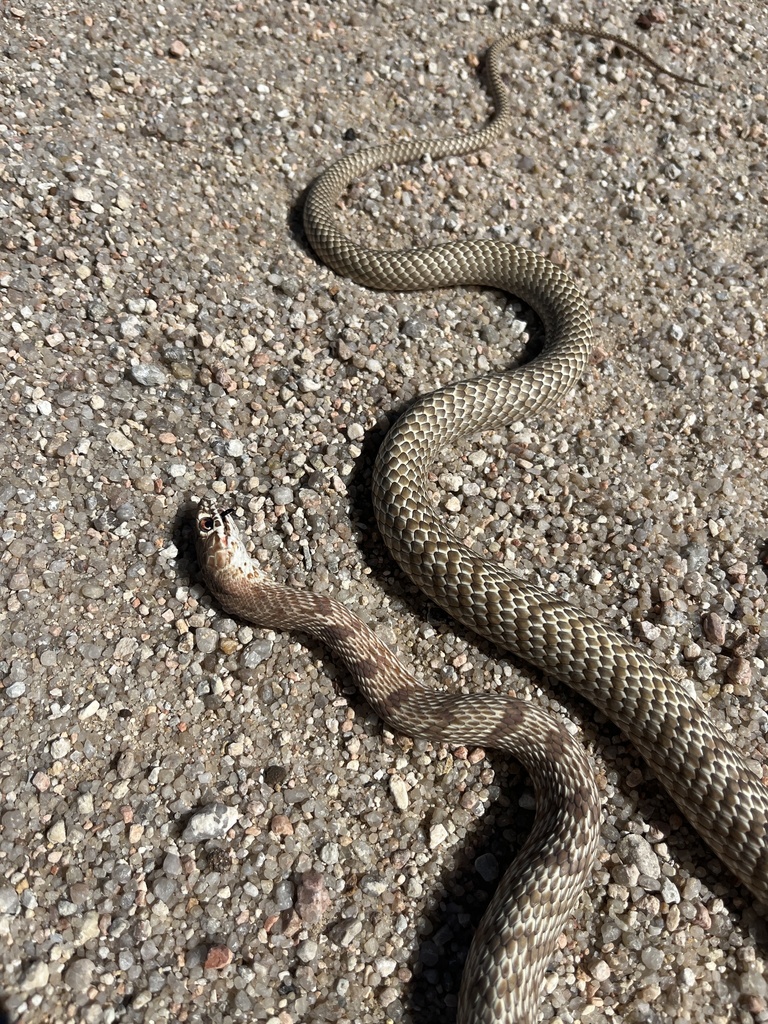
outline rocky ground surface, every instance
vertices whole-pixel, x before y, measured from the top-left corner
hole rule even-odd
[[[426,680],[452,690],[494,690],[529,697],[571,721],[592,754],[605,808],[598,866],[548,973],[540,1019],[549,1022],[768,1022],[765,917],[682,819],[625,739],[582,701],[454,625],[406,582],[377,536],[368,495],[372,457],[388,425],[416,393],[523,357],[531,315],[517,300],[488,290],[378,295],[339,278],[313,258],[300,232],[300,204],[306,184],[334,158],[361,145],[479,126],[490,108],[476,71],[489,41],[501,33],[562,18],[627,35],[678,72],[715,84],[708,88],[666,80],[606,41],[538,38],[507,56],[517,126],[491,153],[381,171],[352,186],[340,215],[350,234],[384,246],[494,236],[533,247],[569,269],[593,308],[597,347],[574,396],[549,415],[477,439],[434,469],[435,500],[463,539],[628,633],[692,685],[755,768],[768,765],[766,561],[768,480],[766,9],[749,1],[643,5],[561,4],[382,2],[78,5],[11,0],[0,16],[0,367],[2,375],[0,746],[0,986],[11,1021],[439,1024],[452,1020],[468,940],[498,879],[532,824],[533,794],[517,766],[490,752],[435,746],[388,733],[321,648],[232,621],[201,586],[184,511],[211,490],[241,510],[260,562],[277,577],[337,595],[361,612]]]

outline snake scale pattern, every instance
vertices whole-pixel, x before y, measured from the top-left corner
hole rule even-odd
[[[468,153],[485,147],[507,129],[513,113],[498,70],[502,48],[538,32],[495,42],[485,61],[496,116],[479,131],[450,139],[404,141],[343,156],[313,183],[305,204],[305,231],[315,252],[332,270],[370,288],[398,291],[478,284],[510,292],[532,306],[543,322],[547,339],[539,356],[521,367],[450,385],[418,399],[389,430],[374,469],[374,507],[381,534],[401,568],[428,596],[463,624],[564,682],[594,704],[630,738],[692,825],[732,872],[761,901],[768,902],[768,789],[708,717],[699,701],[622,635],[492,561],[477,556],[449,531],[431,506],[425,483],[427,470],[442,447],[481,430],[490,430],[537,414],[566,396],[586,367],[592,339],[590,312],[570,277],[542,256],[499,240],[464,241],[397,251],[381,251],[354,243],[334,226],[334,208],[349,183],[379,166]],[[589,874],[598,842],[599,802],[588,757],[563,726],[529,703],[493,694],[455,695],[437,692],[411,676],[388,649],[352,611],[327,596],[284,586],[267,577],[248,553],[229,510],[203,500],[195,518],[198,553],[206,583],[225,610],[262,627],[305,632],[327,644],[346,665],[369,703],[391,728],[415,737],[501,749],[517,757],[529,772],[536,790],[537,814],[533,832],[503,880],[475,936],[462,981],[458,1024],[530,1024],[535,1018],[544,971]],[[638,50],[657,70],[668,72]]]

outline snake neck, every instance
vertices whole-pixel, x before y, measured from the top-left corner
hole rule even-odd
[[[261,628],[301,634],[317,640],[332,651],[349,672],[374,710],[396,730],[412,720],[403,708],[404,695],[431,693],[410,675],[393,653],[358,615],[332,597],[296,587],[279,584],[269,578],[253,563],[246,573],[240,565],[230,569],[211,564],[202,568],[206,585],[224,610]]]

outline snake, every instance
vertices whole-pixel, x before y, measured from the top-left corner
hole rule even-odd
[[[452,533],[429,500],[428,471],[442,449],[475,434],[534,417],[562,400],[585,371],[592,343],[591,311],[570,275],[540,254],[502,240],[483,238],[389,251],[351,241],[335,224],[335,208],[350,183],[380,166],[466,154],[487,147],[510,126],[513,110],[502,80],[501,53],[513,43],[541,31],[496,40],[486,55],[486,71],[495,113],[485,127],[445,139],[407,139],[353,152],[338,159],[311,184],[304,205],[304,231],[313,250],[334,272],[375,290],[406,291],[480,285],[513,294],[531,307],[543,323],[545,339],[540,352],[523,365],[456,382],[418,397],[391,427],[378,452],[373,473],[373,505],[381,537],[401,569],[428,597],[463,625],[568,686],[592,703],[629,738],[682,812],[715,854],[759,901],[768,903],[768,788],[710,717],[690,686],[676,679],[622,634],[495,561],[474,552]],[[331,596],[276,582],[259,567],[237,525],[235,511],[216,498],[203,498],[195,516],[196,545],[204,582],[225,611],[262,628],[306,634],[325,644],[346,667],[368,703],[392,730],[431,741],[494,748],[517,758],[532,779],[536,801],[534,828],[503,878],[473,938],[460,984],[458,1024],[533,1024],[546,966],[588,880],[598,845],[601,808],[588,754],[563,723],[530,703],[501,693],[444,693],[416,678],[357,614]],[[636,51],[656,69],[679,79],[628,41],[592,32]]]

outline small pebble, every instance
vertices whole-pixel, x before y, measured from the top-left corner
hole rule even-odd
[[[74,926],[75,945],[78,946],[84,945],[97,937],[100,932],[98,911],[89,911],[82,916],[81,920]]]
[[[4,886],[0,885],[0,914],[11,916],[18,912],[19,906],[19,898],[14,888],[10,886]]]
[[[479,856],[475,861],[475,868],[483,880],[487,882],[491,882],[497,879],[499,875],[499,865],[496,858],[493,854],[487,853]]]
[[[287,836],[292,835],[294,830],[289,818],[284,815],[276,815],[271,819],[270,826],[271,831],[280,836]]]
[[[611,974],[610,968],[607,962],[603,960],[597,960],[591,964],[591,974],[595,981],[602,982],[607,981]]]
[[[122,779],[128,779],[133,775],[135,768],[135,755],[133,751],[127,750],[122,753],[118,759],[117,770],[118,777]]]
[[[311,925],[319,924],[332,904],[323,876],[316,871],[309,871],[304,874],[298,887],[295,905],[297,913],[306,924]]]
[[[74,992],[79,995],[84,995],[91,982],[92,977],[95,970],[95,965],[94,961],[88,958],[74,958],[69,964],[65,970],[63,976],[65,984]]]
[[[383,979],[389,977],[396,971],[398,964],[394,959],[386,957],[377,957],[374,962],[374,966]]]
[[[272,496],[275,505],[287,506],[292,504],[294,500],[293,490],[291,488],[283,486],[278,486],[273,489]]]
[[[182,873],[182,866],[180,856],[174,851],[170,851],[166,855],[163,861],[163,870],[167,876],[174,878],[179,877]]]
[[[211,654],[217,650],[219,642],[219,634],[217,630],[205,627],[201,627],[195,631],[195,644],[198,650],[204,654]]]
[[[21,988],[24,993],[46,988],[49,982],[49,977],[50,973],[48,963],[39,960],[34,962],[26,969],[21,980]]]
[[[340,947],[349,947],[353,941],[362,931],[362,921],[355,919],[343,921],[332,927],[330,934],[331,940]]]
[[[658,858],[648,841],[639,835],[630,834],[622,837],[617,846],[617,854],[624,861],[636,867],[641,874],[653,879],[658,879],[660,875],[660,866]]]
[[[429,843],[430,849],[435,849],[443,843],[448,838],[448,833],[445,827],[440,822],[430,828],[429,837]]]
[[[664,955],[661,950],[652,946],[648,946],[643,949],[641,953],[641,959],[644,965],[651,970],[656,971],[660,969],[664,961]]]
[[[219,970],[229,965],[233,959],[233,952],[225,945],[216,945],[209,949],[204,965],[205,969]]]
[[[67,837],[66,826],[65,822],[63,820],[59,820],[51,825],[46,834],[48,841],[53,844],[61,844],[65,842]]]
[[[71,741],[66,737],[60,737],[51,744],[51,753],[52,757],[58,760],[65,758],[71,750]]]
[[[184,842],[199,842],[214,838],[222,838],[235,824],[239,818],[239,813],[237,809],[220,803],[214,803],[203,808],[192,815],[184,830],[182,837]]]
[[[303,963],[310,963],[316,959],[318,953],[319,947],[317,942],[311,939],[307,939],[300,943],[296,951],[298,959]]]
[[[340,846],[336,843],[325,843],[320,850],[320,858],[326,865],[334,865],[338,863],[340,858]]]
[[[128,375],[133,382],[144,387],[155,387],[162,386],[166,381],[168,375],[160,368],[151,364],[143,363],[129,368]],[[121,329],[125,337],[128,330],[136,332],[129,336],[137,336],[139,332],[140,322],[138,318],[132,317],[128,326],[128,321],[123,321]]]
[[[402,778],[394,775],[390,777],[389,787],[396,806],[401,811],[406,811],[409,805],[408,788]]]
[[[714,612],[709,612],[702,617],[702,630],[706,639],[717,646],[721,646],[725,643],[726,635],[726,625],[720,616]]]
[[[121,319],[119,326],[120,333],[122,338],[128,340],[134,340],[142,335],[144,328],[143,324],[140,318],[132,314]],[[140,378],[146,376],[151,380],[154,375],[151,368],[147,367],[148,372],[138,374]],[[136,383],[142,383],[142,379],[137,379]],[[142,370],[138,367],[131,370]],[[137,378],[132,373],[133,380]]]

